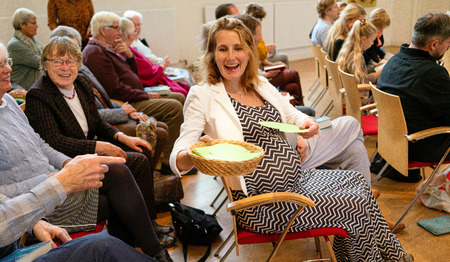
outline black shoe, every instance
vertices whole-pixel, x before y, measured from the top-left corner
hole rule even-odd
[[[153,220],[152,223],[153,227],[155,231],[155,232],[164,233],[162,234],[167,234],[173,232],[173,229],[170,227],[162,226],[156,223],[157,222]]]
[[[161,233],[157,232],[156,233],[156,234],[160,242],[160,245],[164,248],[168,248],[174,246],[176,242],[176,238],[173,237],[166,234]]]
[[[190,175],[197,174],[198,171],[194,166],[190,171],[183,175]]]
[[[370,172],[376,174],[378,174],[382,168],[386,163],[386,161],[378,154],[377,154],[372,162],[371,161],[370,168]]]
[[[407,177],[403,175],[392,167],[390,165],[385,171],[385,172],[382,177],[386,177],[396,181],[412,183],[416,183],[420,181],[421,181],[422,178],[420,174],[420,169],[409,170],[408,172],[408,176]]]
[[[173,261],[170,256],[166,248],[165,248],[162,250],[154,256],[154,259],[160,262],[173,262]]]
[[[159,169],[155,169],[155,170],[160,172],[160,173],[164,175],[168,175],[173,174],[173,173],[169,165],[164,163],[161,163],[161,168]]]

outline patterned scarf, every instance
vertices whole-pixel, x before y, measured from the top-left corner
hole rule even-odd
[[[31,50],[40,56],[41,56],[43,49],[43,44],[34,36],[31,38],[26,36],[19,30],[14,30],[14,36],[23,42],[28,46],[29,46]]]

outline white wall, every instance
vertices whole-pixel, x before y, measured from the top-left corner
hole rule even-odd
[[[139,11],[144,14],[144,22],[142,36],[146,38],[154,52],[161,56],[168,54],[173,62],[186,59],[190,64],[199,56],[199,36],[201,24],[208,19],[208,8],[212,8],[226,1],[210,0],[133,0],[129,1],[109,0],[93,0],[94,10],[99,11],[103,10],[112,11],[120,15],[126,10],[131,9]],[[259,0],[258,3],[263,4],[269,13],[263,24],[263,32],[266,43],[274,43],[278,45],[278,50],[288,53],[291,60],[313,57],[309,45],[308,34],[315,22],[317,16],[315,8],[315,0]],[[386,45],[398,45],[410,41],[413,26],[417,18],[430,11],[439,11],[444,12],[450,9],[450,0],[377,0],[377,7],[384,7],[390,15],[392,20],[391,25],[385,32]],[[11,16],[18,7],[26,7],[37,13],[38,17],[37,21],[40,26],[38,30],[38,38],[45,43],[50,33],[47,23],[47,0],[0,0],[0,41],[6,44],[12,34]],[[242,12],[249,0],[234,0]],[[366,8],[367,14],[374,8]]]

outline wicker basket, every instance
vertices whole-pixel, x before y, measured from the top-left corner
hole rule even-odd
[[[188,152],[192,159],[197,170],[205,174],[216,176],[220,176],[224,177],[231,176],[239,176],[251,173],[255,170],[258,164],[264,156],[264,151],[261,147],[248,143],[239,141],[229,140],[214,140],[211,142],[199,142],[190,146]],[[259,155],[255,158],[243,161],[235,161],[213,160],[200,157],[192,153],[193,148],[202,147],[214,145],[220,143],[226,143],[238,145],[243,147],[253,153],[259,153]]]

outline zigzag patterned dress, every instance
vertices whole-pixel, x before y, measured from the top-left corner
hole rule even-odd
[[[360,173],[352,171],[320,170],[302,170],[300,159],[296,151],[286,140],[281,137],[279,131],[259,125],[258,121],[272,121],[281,122],[280,113],[267,101],[264,106],[258,107],[245,106],[230,98],[240,120],[245,141],[262,147],[265,151],[265,156],[260,163],[254,173],[244,176],[247,189],[249,196],[272,192],[296,192],[308,197],[315,202],[316,207],[306,207],[292,226],[291,231],[297,232],[320,227],[339,227],[345,229],[349,236],[345,239],[335,236],[333,247],[338,261],[397,261],[406,254],[403,250],[397,237],[391,233],[364,178]],[[281,233],[288,220],[296,209],[295,205],[290,203],[277,203],[253,208],[239,213],[237,217],[240,226],[248,230],[261,233]],[[234,191],[232,197],[236,200],[246,197],[242,191]]]

